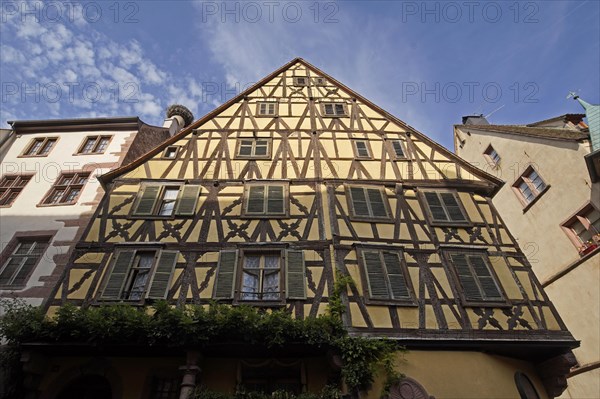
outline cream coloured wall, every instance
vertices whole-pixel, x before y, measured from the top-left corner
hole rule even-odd
[[[136,131],[82,131],[78,132],[65,132],[18,135],[0,165],[0,176],[7,174],[35,174],[11,207],[0,208],[0,250],[2,252],[17,232],[38,231],[57,231],[44,255],[26,284],[25,293],[18,294],[24,290],[15,291],[17,295],[25,298],[32,304],[41,304],[43,297],[27,295],[26,289],[44,286],[43,278],[51,275],[55,267],[54,256],[68,253],[69,247],[66,243],[73,241],[79,228],[77,224],[63,222],[67,220],[76,220],[82,215],[91,213],[94,207],[91,203],[96,199],[100,185],[96,177],[118,166],[120,161],[122,146]],[[41,201],[51,188],[61,172],[77,171],[79,170],[91,171],[90,177],[75,205],[47,206],[39,206]],[[100,134],[113,136],[105,152],[97,155],[75,155],[87,136],[95,136]],[[39,137],[57,137],[58,141],[46,157],[26,157],[20,156],[33,140]],[[11,290],[0,290],[0,295],[7,295]]]
[[[590,152],[589,142],[581,143],[479,131],[474,127],[469,127],[470,136],[466,134],[466,128],[457,128],[456,132],[465,142],[462,149],[457,146],[456,152],[461,157],[506,181],[506,183],[494,198],[493,203],[528,258],[539,280],[544,283],[580,259],[579,252],[560,226],[588,202],[592,202],[596,207],[600,207],[599,183],[592,184],[583,157]],[[546,286],[547,293],[575,338],[581,341],[581,346],[573,352],[581,366],[600,363],[600,293],[598,287],[600,280],[600,254],[598,253]],[[511,186],[529,164],[533,165],[550,188],[525,212]],[[568,398],[600,398],[600,386],[597,369],[568,379],[569,387],[562,396]],[[502,159],[498,168],[492,168],[483,154],[490,142]]]

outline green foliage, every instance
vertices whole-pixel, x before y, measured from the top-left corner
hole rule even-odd
[[[350,275],[343,274],[336,270],[336,276],[333,291],[330,295],[328,299],[328,312],[330,316],[341,319],[342,315],[345,310],[342,300],[342,294],[346,292],[349,287],[355,287],[355,283]]]
[[[343,326],[340,311],[334,308],[329,315],[297,319],[283,310],[269,311],[247,306],[232,306],[213,304],[206,308],[194,305],[179,308],[173,307],[165,302],[158,302],[151,308],[126,305],[99,306],[80,308],[70,305],[61,306],[54,318],[47,318],[40,309],[17,301],[1,300],[0,305],[5,316],[0,318],[0,338],[6,339],[10,347],[18,350],[21,344],[34,342],[59,343],[86,343],[99,346],[106,345],[132,345],[172,347],[200,347],[210,344],[228,342],[240,342],[272,348],[294,343],[332,350],[340,355],[343,361],[342,376],[350,389],[367,389],[372,382],[377,368],[382,366],[389,378],[393,372],[393,355],[398,349],[395,343],[384,340],[350,337]],[[336,280],[337,297],[353,281],[347,276]],[[280,399],[337,399],[328,394],[327,398],[323,397],[313,398],[304,397]],[[216,396],[203,399],[226,399]],[[263,399],[246,397],[234,399]]]
[[[277,390],[271,394],[267,394],[262,392],[248,391],[241,387],[233,394],[226,394],[209,390],[204,387],[200,387],[191,395],[190,399],[341,399],[341,392],[338,387],[331,385],[326,385],[320,393],[311,393],[307,392],[296,394],[283,390]]]

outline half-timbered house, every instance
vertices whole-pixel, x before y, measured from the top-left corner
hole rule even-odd
[[[342,293],[344,327],[354,336],[395,339],[409,350],[396,366],[407,378],[393,392],[397,398],[484,398],[547,398],[562,393],[571,349],[577,345],[539,283],[518,246],[490,200],[502,185],[500,180],[476,168],[302,59],[293,60],[140,158],[100,177],[107,191],[53,294],[45,301],[50,315],[67,302],[85,307],[117,303],[148,305],[162,298],[175,306],[218,302],[236,306],[242,304],[269,309],[284,309],[298,319],[326,314],[336,278],[349,275],[352,281]],[[195,384],[230,393],[240,386],[270,388],[284,386],[300,391],[318,391],[325,385],[331,362],[327,354],[311,352],[269,353],[236,346],[191,353],[122,352],[91,356],[83,346],[63,356],[48,349],[45,372],[37,389],[50,399],[88,374],[101,375],[110,384],[114,398],[177,397],[182,366],[184,385],[190,383],[189,370],[195,368]],[[378,397],[382,382],[379,378],[363,396]]]

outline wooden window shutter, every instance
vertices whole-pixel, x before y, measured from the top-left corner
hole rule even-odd
[[[450,220],[455,221],[464,221],[466,220],[465,216],[462,211],[456,197],[454,193],[443,192],[440,193],[442,200],[444,204]]]
[[[147,298],[154,299],[166,299],[167,294],[177,260],[178,256],[178,251],[162,251],[156,265],[149,288],[147,292]]]
[[[390,286],[390,290],[394,299],[410,299],[410,295],[407,283],[401,263],[400,254],[396,252],[383,251],[383,255]]]
[[[363,188],[357,187],[350,187],[350,194],[353,211],[355,216],[364,216],[369,217],[370,215],[367,199]]]
[[[248,197],[247,204],[246,213],[251,214],[264,214],[264,209],[265,185],[250,185],[248,189]]]
[[[433,220],[440,221],[446,221],[448,220],[443,206],[436,192],[425,192],[424,194],[430,211],[432,216]]]
[[[379,251],[363,251],[363,257],[369,293],[370,297],[374,299],[389,299],[390,295],[389,296],[388,288],[383,270],[383,267]]]
[[[285,203],[284,205],[285,198],[284,187],[277,185],[270,185],[266,187],[268,192],[267,205],[267,214],[280,215],[285,213]]]
[[[115,260],[113,265],[107,278],[100,298],[103,299],[119,299],[127,276],[135,255],[135,251],[131,250],[123,250],[115,253]]]
[[[465,299],[473,301],[480,301],[483,299],[480,291],[477,285],[477,283],[471,271],[465,254],[452,254],[451,258],[457,272],[459,280],[462,286],[465,298]]]
[[[387,207],[384,201],[383,194],[382,190],[377,188],[378,189],[367,189],[368,198],[371,206],[372,216],[375,217],[388,217]]]
[[[287,253],[286,282],[287,298],[292,299],[306,299],[306,288],[305,265],[303,251],[293,250],[289,250]]]
[[[184,216],[194,215],[196,208],[197,203],[201,188],[201,186],[197,185],[184,185],[180,191],[175,208],[175,214],[178,215],[186,215]]]
[[[485,298],[490,300],[497,299],[501,300],[502,296],[499,290],[494,278],[491,274],[482,256],[477,255],[475,256],[469,256],[469,260],[472,266],[476,276],[479,281],[481,289]]]
[[[143,190],[141,196],[133,213],[135,215],[152,215],[162,186],[156,185],[146,185]]]
[[[221,251],[220,254],[218,269],[215,283],[214,296],[215,299],[233,299],[237,264],[238,252],[237,250],[230,250],[228,251]]]

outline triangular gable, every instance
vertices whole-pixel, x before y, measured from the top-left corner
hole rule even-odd
[[[387,112],[312,65],[300,58],[296,58],[184,129],[157,147],[131,163],[116,169],[102,176],[101,180],[104,184],[144,164],[147,160],[160,155],[165,148],[192,134],[194,130],[251,129],[258,131],[262,129],[280,129],[288,131],[301,130],[347,130],[349,139],[360,139],[360,132],[370,132],[402,134],[406,136],[406,150],[416,161],[410,176],[413,180],[426,179],[433,179],[433,174],[443,175],[436,161],[451,161],[456,163],[456,174],[460,177],[461,171],[471,179],[476,178],[494,187],[494,192],[503,184],[501,180],[471,165],[415,129]],[[269,98],[276,97],[285,101],[281,106],[290,110],[287,118],[255,118],[254,111],[244,100],[252,97]],[[313,105],[310,109],[308,104],[298,105],[295,100],[314,96],[330,102],[345,101],[349,118],[323,118],[323,109]],[[323,78],[328,84],[302,88],[291,83],[295,76],[307,76],[311,79]],[[378,178],[369,174],[359,162],[348,176],[337,176],[345,178]],[[325,153],[325,148],[311,148],[312,155],[317,155],[321,152]],[[383,150],[381,154],[385,159],[387,153]],[[253,178],[266,178],[254,174]],[[309,166],[305,163],[301,164],[300,168]],[[317,117],[308,118],[308,113]],[[403,174],[400,179],[408,179]]]

